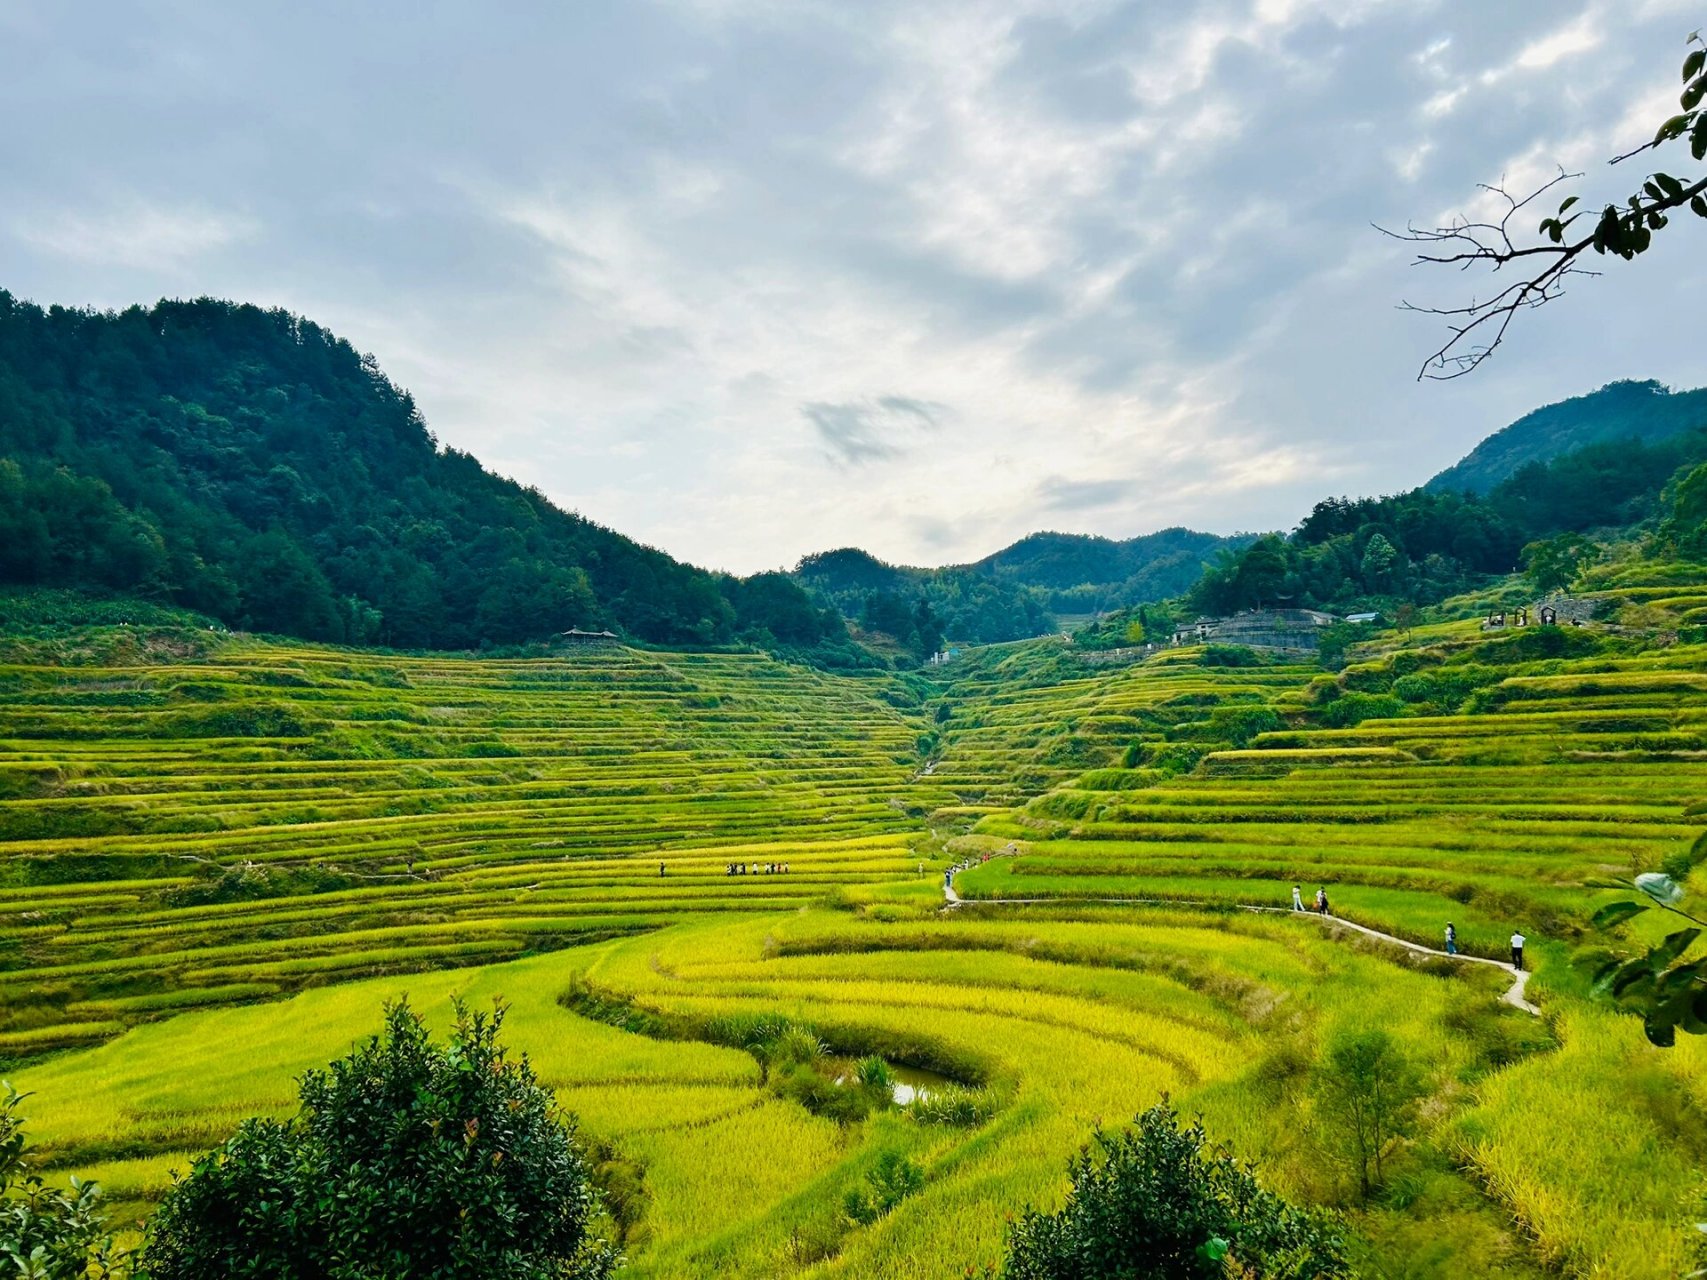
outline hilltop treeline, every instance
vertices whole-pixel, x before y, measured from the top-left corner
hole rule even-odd
[[[1489,492],[1531,462],[1545,462],[1590,445],[1637,440],[1648,443],[1707,425],[1707,388],[1675,391],[1653,380],[1612,382],[1590,393],[1538,408],[1480,442],[1468,455],[1429,481],[1425,487],[1434,492]]]
[[[1189,593],[1188,604],[1201,613],[1220,614],[1277,603],[1345,612],[1393,600],[1430,604],[1469,588],[1487,576],[1511,573],[1533,557],[1537,544],[1566,535],[1627,528],[1667,515],[1684,474],[1707,459],[1707,430],[1697,430],[1649,442],[1634,439],[1594,444],[1546,462],[1530,462],[1487,494],[1438,492],[1425,488],[1380,498],[1332,498],[1319,503],[1289,536],[1267,535],[1240,552],[1224,554]]]
[[[292,313],[205,299],[108,312],[32,306],[0,290],[0,582],[103,589],[183,605],[236,625],[319,640],[442,648],[513,644],[574,627],[611,627],[648,642],[707,644],[746,638],[781,646],[847,645],[845,625],[784,574],[736,579],[699,570],[552,504],[539,492],[488,472],[472,456],[437,444],[411,397],[343,339]]]
[[[1054,628],[1057,613],[1085,613],[1174,597],[1194,586],[1218,550],[1246,546],[1250,537],[1226,537],[1175,528],[1126,540],[1049,532],[1033,534],[975,563],[930,569],[891,565],[862,550],[845,548],[804,557],[793,571],[798,580],[833,603],[848,618],[887,632],[884,620],[899,618],[898,610],[927,609],[949,637],[981,643],[1002,642],[1044,634]]]

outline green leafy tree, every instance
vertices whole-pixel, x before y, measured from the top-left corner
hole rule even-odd
[[[1328,670],[1337,670],[1345,665],[1347,653],[1351,646],[1369,637],[1370,629],[1367,625],[1337,622],[1319,630],[1317,634],[1319,660]]]
[[[941,648],[945,638],[942,622],[925,598],[921,597],[916,604],[913,615],[912,650],[915,656],[922,661]]]
[[[1590,274],[1582,265],[1585,254],[1612,255],[1628,261],[1646,252],[1674,213],[1687,212],[1707,219],[1707,173],[1676,176],[1660,168],[1649,172],[1624,203],[1608,203],[1596,210],[1571,194],[1540,222],[1532,240],[1516,224],[1533,215],[1535,204],[1563,183],[1583,176],[1563,172],[1528,196],[1515,196],[1495,185],[1481,188],[1504,203],[1498,222],[1461,220],[1428,230],[1411,226],[1399,238],[1426,246],[1417,261],[1459,267],[1485,266],[1496,271],[1515,264],[1524,270],[1515,280],[1489,295],[1462,307],[1408,307],[1446,318],[1452,337],[1423,363],[1418,378],[1450,379],[1473,371],[1499,347],[1516,315],[1559,298],[1571,277]],[[1613,165],[1680,143],[1696,165],[1707,158],[1707,42],[1693,32],[1681,70],[1680,110],[1659,125],[1652,140],[1610,160]]]
[[[1316,1088],[1321,1132],[1337,1141],[1336,1151],[1355,1173],[1360,1196],[1365,1198],[1384,1181],[1386,1160],[1395,1142],[1410,1132],[1423,1085],[1420,1075],[1390,1035],[1379,1028],[1345,1034],[1332,1043],[1317,1074]]]
[[[1365,547],[1360,565],[1361,575],[1367,589],[1373,592],[1381,592],[1390,589],[1392,576],[1400,557],[1399,552],[1383,533],[1377,532],[1371,536]]]
[[[24,1121],[18,1109],[25,1097],[7,1085],[0,1085],[0,1234],[0,1273],[21,1280],[84,1280],[111,1275],[114,1256],[96,1185],[72,1179],[68,1190],[48,1186],[27,1164]]]
[[[1660,538],[1678,555],[1692,559],[1707,557],[1707,462],[1691,469],[1676,482],[1669,495],[1669,506],[1660,530]]]
[[[290,1120],[250,1119],[223,1146],[196,1161],[188,1175],[169,1192],[149,1227],[140,1267],[151,1280],[334,1280],[381,1276],[391,1280],[602,1280],[614,1270],[615,1256],[588,1233],[596,1202],[587,1163],[547,1090],[538,1084],[525,1059],[509,1060],[498,1041],[503,1009],[487,1017],[458,1006],[456,1028],[447,1046],[438,1046],[406,1003],[388,1007],[384,1031],[323,1071],[311,1071],[300,1080],[300,1111]]]
[[[339,608],[330,583],[306,552],[283,531],[275,529],[251,539],[241,548],[236,560],[236,575],[241,588],[246,624],[254,630],[297,635],[312,639],[337,641],[344,639]]]
[[[1287,571],[1287,562],[1284,542],[1278,537],[1269,535],[1257,540],[1240,556],[1235,585],[1238,607],[1258,608],[1272,603],[1284,584]]]
[[[1565,589],[1575,580],[1583,564],[1591,560],[1596,550],[1593,543],[1576,533],[1565,533],[1548,540],[1531,542],[1522,549],[1521,562],[1526,576],[1534,587],[1543,594]]]
[[[866,596],[862,613],[862,625],[868,630],[888,635],[899,641],[904,641],[914,630],[913,612],[903,598],[893,592],[879,591]]]
[[[1083,1280],[1088,1277],[1117,1277],[1121,1280],[1203,1280],[1235,1274],[1255,1280],[1339,1280],[1350,1276],[1338,1223],[1330,1214],[1296,1208],[1260,1186],[1250,1169],[1221,1148],[1211,1146],[1200,1123],[1183,1124],[1166,1102],[1139,1114],[1132,1128],[1113,1134],[1098,1130],[1093,1141],[1070,1163],[1071,1190],[1065,1206],[1053,1215],[1029,1211],[1010,1228],[1004,1275],[1010,1280]]]

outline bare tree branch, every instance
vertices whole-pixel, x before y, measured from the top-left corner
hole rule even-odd
[[[1608,204],[1596,214],[1578,206],[1578,196],[1567,197],[1552,215],[1542,218],[1532,238],[1525,222],[1514,236],[1514,221],[1561,184],[1584,176],[1561,171],[1528,195],[1514,196],[1502,185],[1482,185],[1480,189],[1504,204],[1497,222],[1459,219],[1444,227],[1422,228],[1409,224],[1402,233],[1377,227],[1384,235],[1423,247],[1414,259],[1414,265],[1457,266],[1461,271],[1484,266],[1493,273],[1514,265],[1526,274],[1488,296],[1458,307],[1432,307],[1403,302],[1400,308],[1446,318],[1450,338],[1423,362],[1417,379],[1450,380],[1474,371],[1499,348],[1516,316],[1562,297],[1570,277],[1599,275],[1581,265],[1583,253],[1612,254],[1628,260],[1648,250],[1653,233],[1667,225],[1669,212],[1687,206],[1694,214],[1707,219],[1707,177],[1687,182],[1660,171],[1649,174],[1625,205]],[[1682,75],[1685,87],[1678,103],[1683,111],[1662,123],[1651,141],[1611,159],[1611,165],[1685,137],[1696,162],[1707,157],[1707,48],[1698,32],[1690,35]],[[1573,236],[1570,230],[1585,217],[1592,219],[1592,230]]]
[[[1626,230],[1664,224],[1664,214],[1707,192],[1707,178],[1656,199],[1633,198],[1628,208],[1607,206],[1592,232],[1570,240],[1563,233],[1583,212],[1552,220],[1560,230],[1552,242],[1526,245],[1513,238],[1513,219],[1558,185],[1584,176],[1562,171],[1530,194],[1517,198],[1499,185],[1481,184],[1480,189],[1506,202],[1499,222],[1459,221],[1444,227],[1420,228],[1410,224],[1404,232],[1375,228],[1392,238],[1437,249],[1417,254],[1414,264],[1453,265],[1465,270],[1485,263],[1495,273],[1509,265],[1535,259],[1542,265],[1488,297],[1457,307],[1440,308],[1401,302],[1401,309],[1449,318],[1450,338],[1424,361],[1417,379],[1452,380],[1473,371],[1501,345],[1515,316],[1563,296],[1567,279],[1601,274],[1579,265],[1580,256],[1589,249],[1635,256],[1609,240],[1605,229],[1611,220]]]

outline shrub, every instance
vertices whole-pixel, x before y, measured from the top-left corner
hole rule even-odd
[[[1356,1175],[1360,1194],[1365,1197],[1384,1180],[1386,1156],[1395,1141],[1410,1131],[1418,1099],[1423,1091],[1420,1076],[1388,1033],[1378,1028],[1343,1035],[1330,1046],[1320,1071],[1318,1086],[1324,1134],[1337,1140],[1337,1153]]]
[[[1244,747],[1260,734],[1278,731],[1285,727],[1285,723],[1274,709],[1264,706],[1218,708],[1209,715],[1209,723],[1215,737],[1227,741],[1240,748]]]
[[[772,1071],[813,1064],[826,1053],[824,1045],[810,1029],[790,1024],[774,1038],[765,1044],[761,1055]]]
[[[1218,644],[1205,645],[1199,660],[1202,666],[1211,667],[1245,668],[1261,665],[1261,658],[1254,649],[1245,646]]]
[[[435,1277],[444,1280],[595,1280],[611,1274],[614,1253],[588,1236],[594,1198],[588,1163],[525,1060],[509,1061],[498,1041],[502,1008],[489,1017],[458,1007],[456,1028],[446,1048],[434,1044],[417,1016],[401,1002],[387,1008],[385,1031],[323,1071],[311,1071],[299,1082],[300,1110],[291,1120],[250,1119],[222,1147],[196,1161],[188,1175],[170,1191],[150,1225],[140,1260],[149,1280],[223,1280],[228,1277],[306,1280],[337,1276]]]
[[[880,1056],[872,1055],[861,1059],[855,1066],[854,1077],[862,1087],[880,1090],[887,1094],[892,1092],[894,1085],[894,1076],[887,1062]]]
[[[1392,693],[1407,703],[1432,703],[1445,712],[1454,711],[1470,696],[1484,686],[1495,683],[1500,677],[1498,673],[1485,666],[1458,666],[1403,676],[1393,683]]]
[[[18,1108],[24,1097],[6,1084],[0,1102],[0,1271],[23,1280],[84,1280],[85,1276],[108,1276],[112,1253],[96,1185],[72,1179],[69,1191],[48,1188],[39,1175],[30,1172],[24,1157],[26,1143]]]
[[[923,1170],[916,1162],[898,1152],[886,1151],[880,1155],[876,1164],[866,1175],[867,1189],[851,1189],[843,1204],[848,1217],[857,1224],[868,1225],[890,1212],[906,1198],[921,1189],[924,1184]]]
[[[971,1089],[950,1085],[938,1085],[919,1093],[907,1109],[916,1121],[924,1123],[966,1128],[975,1127],[993,1116],[997,1109],[997,1101],[989,1089]]]
[[[1336,1219],[1324,1213],[1297,1209],[1259,1186],[1249,1167],[1238,1162],[1224,1149],[1210,1147],[1200,1122],[1182,1127],[1176,1112],[1165,1102],[1139,1115],[1133,1128],[1111,1135],[1098,1129],[1094,1139],[1070,1164],[1072,1186],[1067,1203],[1056,1215],[1029,1211],[1011,1227],[1004,1275],[1010,1280],[1074,1280],[1095,1275],[1127,1280],[1204,1280],[1225,1275],[1243,1275],[1258,1280],[1344,1280],[1350,1276]]]
[[[353,877],[328,868],[312,865],[299,868],[264,867],[249,861],[227,867],[211,869],[191,884],[169,890],[161,895],[163,905],[176,908],[318,894],[348,889],[359,883]]]
[[[875,1106],[873,1092],[860,1088],[838,1084],[809,1064],[797,1064],[784,1071],[775,1071],[772,1077],[776,1094],[800,1105],[815,1115],[846,1125],[863,1120]]]
[[[1369,693],[1384,693],[1390,690],[1394,682],[1395,672],[1390,664],[1366,663],[1346,667],[1341,673],[1340,682],[1343,688],[1349,691]]]
[[[1321,722],[1328,728],[1350,728],[1369,718],[1390,718],[1405,715],[1405,704],[1390,694],[1373,694],[1349,692],[1325,708],[1321,714]]]
[[[1169,744],[1156,746],[1149,764],[1161,774],[1181,774],[1191,772],[1212,748],[1208,745],[1194,744]]]

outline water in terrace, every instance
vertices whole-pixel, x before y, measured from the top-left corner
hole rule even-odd
[[[888,1063],[888,1069],[893,1081],[891,1093],[895,1105],[905,1106],[919,1099],[929,1098],[934,1091],[952,1086],[957,1083],[948,1076],[922,1068]],[[828,1060],[836,1085],[852,1083],[857,1059],[834,1057]]]

